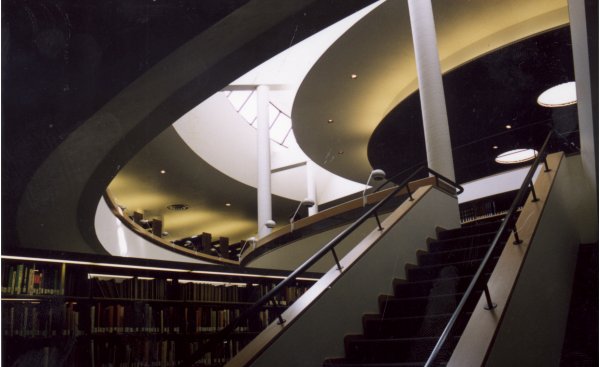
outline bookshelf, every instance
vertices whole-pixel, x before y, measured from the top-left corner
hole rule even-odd
[[[265,269],[251,269],[229,266],[207,265],[77,254],[55,253],[37,251],[35,255],[21,253],[2,256],[2,364],[50,366],[60,364],[66,366],[175,366],[200,346],[203,340],[226,325],[284,278],[289,273]],[[207,354],[203,365],[221,366],[235,354],[311,286],[321,274],[306,274],[293,285],[287,288],[255,316],[239,325],[235,333],[218,348]]]

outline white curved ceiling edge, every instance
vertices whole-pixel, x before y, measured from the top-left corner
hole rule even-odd
[[[246,86],[269,85],[286,86],[282,88],[277,88],[270,91],[271,102],[284,113],[291,117],[292,107],[298,88],[309,71],[330,46],[358,21],[382,4],[386,0],[380,0],[341,20],[273,57],[231,83],[232,86]]]
[[[242,183],[252,187],[257,187],[257,169],[256,130],[246,122],[242,116],[238,114],[225,96],[221,93],[217,93],[180,118],[173,126],[181,138],[194,153],[220,172]],[[271,161],[273,170],[277,170],[272,176],[271,190],[274,195],[299,201],[306,197],[306,164],[307,158],[297,145],[294,139],[289,139],[288,148],[282,147],[275,143],[271,143],[272,148]],[[317,167],[315,174],[318,202],[325,203],[362,190],[364,185],[336,176],[321,168]],[[302,164],[292,169],[282,169],[297,164]]]
[[[256,130],[248,125],[222,94],[217,93],[178,120],[173,126],[186,144],[200,157],[216,169],[232,178],[252,187],[257,185],[256,168]],[[294,99],[302,80],[321,55],[345,32],[355,23],[385,1],[381,0],[351,15],[272,58],[231,83],[232,86],[246,86],[250,88],[262,84],[279,86],[270,91],[269,95],[272,103],[283,112],[290,115]],[[272,194],[299,201],[306,197],[306,157],[292,137],[286,140],[287,148],[271,143],[271,162],[273,170],[303,164],[292,169],[282,169],[272,175]],[[354,193],[363,189],[363,184],[354,182],[333,174],[315,164],[315,175],[318,203],[325,203]]]

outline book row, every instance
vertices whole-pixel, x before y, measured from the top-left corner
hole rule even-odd
[[[64,267],[56,264],[51,265],[47,264],[43,266],[38,264],[18,264],[5,266],[3,263],[2,272],[2,293],[10,295],[60,295],[64,294]]]
[[[157,307],[150,304],[107,304],[97,303],[90,306],[83,306],[74,302],[66,302],[62,304],[15,304],[5,305],[2,309],[2,336],[39,337],[72,336],[103,334],[132,334],[136,335],[159,334],[194,335],[216,331],[228,325],[241,314],[241,310],[228,308],[191,306],[179,307],[169,306]],[[261,331],[278,315],[278,311],[264,309],[239,324],[237,332]]]
[[[212,302],[251,302],[257,300],[273,288],[276,284],[218,284],[203,282],[197,282],[167,279],[147,279],[143,278],[121,279],[106,279],[92,278],[92,297],[111,298],[145,299],[168,300],[166,299]],[[287,287],[274,299],[274,304],[281,305],[287,305],[294,301],[309,288],[296,285]]]

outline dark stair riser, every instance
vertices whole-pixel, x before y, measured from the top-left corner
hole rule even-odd
[[[427,280],[418,282],[408,282],[404,280],[397,280],[394,285],[394,295],[399,298],[404,297],[422,297],[429,296],[432,292],[432,288],[439,283],[438,279],[431,280]],[[447,281],[455,283],[455,287],[443,288],[439,287],[435,290],[435,294],[439,295],[446,294],[462,293],[466,290],[472,279],[472,275],[465,275],[467,276],[457,277],[453,279],[447,279]],[[489,273],[484,274],[489,277]]]
[[[419,362],[427,360],[430,353],[437,342],[438,338],[385,339],[368,339],[347,337],[345,340],[346,354],[346,358],[352,360],[366,362]],[[448,350],[452,350],[454,346],[458,341],[458,337],[452,337],[444,347],[442,354],[447,353]]]
[[[426,316],[439,315],[454,312],[464,293],[458,294],[439,296],[412,298],[397,298],[386,296],[380,297],[379,307],[381,316],[385,318],[397,317]],[[481,294],[481,290],[477,292],[473,292],[469,300],[465,306],[472,308]]]
[[[469,261],[432,266],[408,268],[407,271],[407,279],[412,282],[434,280],[438,279],[439,287],[450,286],[449,280],[458,277],[474,275],[481,263],[482,259],[478,259]],[[497,259],[496,257],[490,259],[486,267],[487,270],[494,266]],[[444,280],[448,280],[445,283]]]
[[[450,263],[461,262],[483,258],[489,249],[489,244],[486,245],[457,250],[430,252],[418,252],[417,259],[418,266],[430,266]]]
[[[493,241],[496,235],[496,232],[490,232],[472,236],[443,240],[429,240],[427,244],[427,248],[430,253],[441,251],[447,251],[470,248],[485,245],[490,245]],[[510,234],[510,231],[505,231],[500,238],[500,242],[505,242]]]
[[[445,240],[454,238],[458,237],[462,237],[484,233],[497,232],[502,222],[493,222],[472,226],[466,227],[447,230],[438,231],[437,236],[438,240]]]
[[[439,315],[410,317],[404,317],[382,318],[381,315],[365,315],[363,318],[363,324],[364,336],[369,339],[376,338],[398,338],[421,337],[431,337],[440,335],[446,326],[452,314],[443,314]],[[451,335],[460,335],[470,316],[470,312],[460,317],[452,331]]]

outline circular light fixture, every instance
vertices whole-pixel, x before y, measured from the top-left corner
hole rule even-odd
[[[329,119],[326,121],[330,124],[334,122],[334,120],[333,119]]]
[[[506,129],[511,129],[512,127],[513,126],[508,124],[506,125],[505,126]]]
[[[499,147],[496,145],[495,144],[492,148],[494,149],[498,149]]]
[[[167,208],[168,210],[177,211],[181,211],[189,209],[189,206],[185,204],[170,204],[172,205],[168,205]]]
[[[225,203],[225,206],[230,207],[231,205],[231,203]]]
[[[338,153],[338,155],[343,155],[344,153],[344,151],[343,150],[339,150]]]
[[[516,149],[505,152],[498,155],[495,159],[496,162],[502,164],[515,164],[525,162],[533,159],[537,156],[538,152],[533,149],[528,149],[523,148],[519,149]]]
[[[351,74],[351,79],[355,79],[359,77],[358,76],[357,74]]]
[[[160,171],[161,174],[165,174],[166,173],[166,169],[165,171],[164,169]]]
[[[540,94],[537,100],[538,104],[545,107],[561,107],[571,105],[577,103],[576,90],[576,82],[566,82],[568,83],[563,83],[550,88]]]

